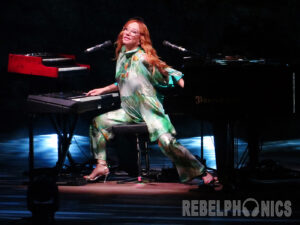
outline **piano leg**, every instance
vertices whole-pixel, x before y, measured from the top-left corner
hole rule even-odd
[[[218,177],[220,181],[224,186],[228,185],[232,185],[234,180],[234,140],[233,125],[233,121],[226,119],[217,119],[212,122],[214,135],[215,149],[216,161]]]
[[[249,161],[248,165],[251,170],[255,169],[255,168],[258,164],[259,159],[260,143],[260,134],[259,136],[260,124],[261,124],[258,118],[253,118],[248,120],[247,128],[248,142],[248,147]]]

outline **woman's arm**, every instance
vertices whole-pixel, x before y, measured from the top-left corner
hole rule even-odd
[[[184,88],[184,79],[182,78],[179,80],[178,80],[177,84],[182,88]]]
[[[91,90],[87,93],[86,92],[86,96],[92,96],[99,95],[112,92],[117,91],[119,90],[117,85],[114,82],[113,84],[106,86],[102,88],[99,88]]]
[[[174,69],[170,67],[167,67],[166,70],[167,74],[168,72],[169,80],[169,84],[165,85],[167,86],[172,87],[177,84],[179,87],[184,88],[184,82],[183,75],[181,72]],[[156,67],[152,66],[149,65],[149,57],[145,54],[144,53],[142,60],[141,60],[143,63],[148,69],[152,74],[153,77],[154,75],[154,78],[158,83],[165,78],[164,77],[164,76]],[[173,80],[171,77],[171,76],[175,78],[173,82]]]

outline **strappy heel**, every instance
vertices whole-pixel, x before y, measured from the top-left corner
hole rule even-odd
[[[223,185],[219,182],[218,177],[213,175],[213,174],[207,172],[206,171],[204,175],[203,173],[202,179],[205,186],[206,185],[211,187],[216,191],[221,191],[223,189]]]
[[[105,183],[107,179],[110,172],[108,167],[106,161],[102,160],[99,160],[97,165],[95,169],[93,170],[91,174],[83,177],[87,182],[95,182],[99,180],[104,177],[104,178],[103,182]],[[93,175],[94,173],[94,177]]]

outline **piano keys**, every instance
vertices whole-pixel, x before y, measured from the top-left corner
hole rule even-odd
[[[55,113],[63,114],[74,113],[79,114],[92,111],[103,109],[108,109],[119,105],[119,93],[113,93],[105,94],[97,96],[86,96],[79,92],[71,92],[67,93],[63,92],[55,92],[57,93],[52,93],[37,95],[29,95],[27,99],[27,111],[35,113],[52,113],[57,114]]]

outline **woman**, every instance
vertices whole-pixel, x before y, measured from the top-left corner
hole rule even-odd
[[[120,91],[121,105],[121,109],[106,113],[94,118],[90,131],[91,146],[94,156],[97,160],[97,165],[90,175],[83,177],[89,181],[93,181],[102,176],[108,177],[109,171],[106,161],[106,153],[105,148],[106,142],[113,137],[112,126],[124,123],[137,123],[145,121],[147,125],[151,141],[157,141],[163,153],[172,160],[176,166],[181,182],[188,182],[198,177],[202,178],[205,184],[218,184],[217,179],[207,172],[204,166],[185,148],[177,142],[173,135],[175,135],[175,130],[168,117],[165,113],[161,102],[163,97],[157,92],[156,88],[171,85],[174,79],[169,78],[172,76],[180,87],[184,88],[184,82],[182,73],[171,68],[164,62],[160,60],[152,46],[149,31],[145,24],[140,19],[130,19],[124,26],[117,39],[115,52],[117,61],[116,70],[116,83],[109,85],[105,87],[91,90],[86,94],[93,96],[116,91]]]

